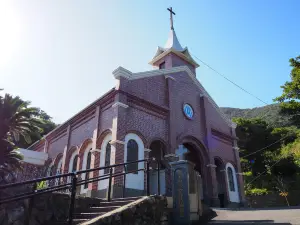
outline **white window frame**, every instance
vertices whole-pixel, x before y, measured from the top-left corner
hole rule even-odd
[[[74,159],[76,155],[80,155],[79,154],[77,150],[73,152],[70,158],[69,165],[69,166],[68,172],[70,173],[74,171],[72,171],[73,167]],[[71,176],[68,176],[68,182],[71,182]],[[79,160],[80,160],[78,156],[78,158],[77,165]],[[77,166],[76,168],[78,169]]]
[[[107,134],[103,140],[101,145],[100,156],[100,167],[104,167],[105,165],[106,147],[108,143],[112,140],[112,136],[111,134]],[[107,188],[108,186],[108,179],[106,179],[98,182],[98,190],[102,190]],[[115,157],[112,157],[114,153],[112,144],[111,146],[111,152],[110,161],[110,165],[112,165],[115,163],[111,160]],[[105,175],[104,174],[104,170],[100,170],[99,172],[99,176]]]
[[[136,174],[127,174],[126,176],[126,180],[125,187],[128,188],[136,189],[140,190],[144,190],[144,171],[138,171],[138,173]],[[126,164],[127,160],[127,144],[130,139],[131,141],[131,139],[136,141],[138,145],[138,160],[140,160],[144,159],[144,144],[141,138],[136,134],[132,133],[128,133],[125,137],[124,152],[124,161]],[[143,169],[145,164],[144,162],[140,162],[139,164],[138,162],[138,169]]]
[[[87,164],[87,160],[88,154],[92,148],[92,143],[89,143],[85,149],[83,159],[82,168],[80,169],[85,170],[86,170]],[[81,185],[80,193],[82,194],[87,193],[88,189],[88,186],[86,189],[84,184]],[[82,173],[81,176],[82,181],[84,181],[86,177],[86,173]],[[92,163],[92,160],[91,161]]]
[[[229,198],[230,202],[238,202],[239,204],[240,200],[238,186],[237,180],[236,171],[234,167],[231,163],[227,163],[226,166],[227,185],[227,189],[229,194]],[[229,176],[228,172],[228,168],[231,168],[233,173],[232,176],[233,174],[233,180],[235,191],[231,191],[230,189]]]

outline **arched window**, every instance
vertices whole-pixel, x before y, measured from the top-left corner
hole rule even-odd
[[[233,172],[232,168],[228,167],[227,170],[228,175],[228,179],[230,191],[234,192],[235,191],[235,187],[234,182]]]
[[[104,166],[110,166],[111,150],[111,144],[109,143],[107,143],[105,153],[105,162]],[[109,168],[107,168],[104,170],[104,174],[108,174],[109,172]]]
[[[87,157],[87,161],[86,168],[87,170],[90,169],[91,165],[91,152],[89,152]],[[89,175],[90,173],[89,172],[87,173],[86,174],[85,180],[87,181],[89,179]],[[85,183],[84,188],[88,188],[88,183]]]
[[[127,144],[127,162],[131,162],[139,160],[138,159],[138,145],[136,141],[132,139],[130,139]],[[138,163],[127,164],[127,171],[129,172],[134,171],[136,172],[132,172],[136,174],[139,173],[135,170],[138,170]]]
[[[61,158],[57,165],[56,170],[56,175],[58,175],[62,174],[62,158]],[[61,183],[61,178],[56,178],[55,181],[55,185],[60,185]]]
[[[76,155],[73,160],[72,171],[73,172],[77,171],[77,169],[78,157],[80,156]]]

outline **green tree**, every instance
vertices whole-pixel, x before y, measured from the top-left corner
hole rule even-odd
[[[291,58],[289,61],[292,68],[290,73],[291,81],[287,81],[282,87],[283,91],[282,95],[274,99],[276,101],[280,103],[281,109],[281,113],[285,115],[290,116],[290,118],[294,125],[298,127],[300,126],[300,101],[299,103],[300,97],[300,56],[295,57],[297,58]]]
[[[51,121],[51,117],[49,116],[43,111],[38,108],[34,107],[30,107],[30,102],[24,101],[19,97],[14,97],[8,94],[5,94],[4,97],[0,96],[0,179],[5,180],[9,176],[13,174],[12,172],[16,169],[20,169],[20,160],[23,158],[17,152],[12,151],[18,147],[27,147],[29,143],[37,140],[43,135],[52,130],[56,125]]]

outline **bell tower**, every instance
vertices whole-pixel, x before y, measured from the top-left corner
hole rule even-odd
[[[175,15],[175,13],[172,9],[172,7],[171,7],[167,9],[170,13],[170,30],[168,39],[164,47],[162,47],[158,46],[156,53],[153,58],[149,63],[150,64],[154,67],[158,69],[169,69],[173,67],[183,66],[185,65],[189,67],[194,74],[195,74],[195,69],[199,66],[195,60],[192,57],[189,52],[187,47],[183,48],[180,43],[176,35],[173,24],[173,15]]]

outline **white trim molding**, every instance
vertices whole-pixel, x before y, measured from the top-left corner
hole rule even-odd
[[[129,106],[121,102],[115,102],[112,106],[113,108],[119,106],[124,108],[128,108]]]
[[[234,147],[233,148],[233,149],[238,151],[240,148],[236,146]]]
[[[119,67],[112,72],[112,73],[116,79],[120,79],[120,77],[124,77],[124,78],[128,79],[132,76],[132,72],[131,72],[128,70],[120,66]]]
[[[120,144],[124,145],[126,143],[124,141],[116,140],[111,140],[109,143],[112,145],[117,143]]]

